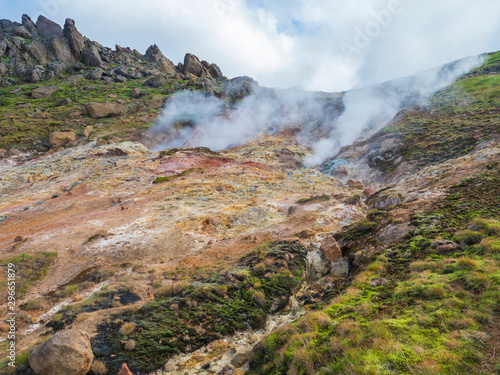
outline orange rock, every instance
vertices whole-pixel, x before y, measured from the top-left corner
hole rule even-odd
[[[125,363],[123,363],[121,368],[118,374],[119,375],[133,375],[133,374],[129,369],[127,364]]]
[[[334,237],[332,236],[327,236],[322,242],[320,247],[320,251],[323,257],[327,260],[331,262],[335,262],[342,257],[342,252]]]

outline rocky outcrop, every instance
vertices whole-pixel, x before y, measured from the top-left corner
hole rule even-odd
[[[224,77],[219,67],[215,64],[210,64],[205,61],[201,61],[194,55],[189,53],[185,55],[184,62],[180,67],[185,75],[193,75],[201,78],[206,77],[216,79],[220,79]]]
[[[166,58],[156,44],[149,47],[145,54],[146,59],[150,62],[156,65],[159,70],[164,73],[174,75],[178,72],[177,71],[173,62]]]
[[[179,64],[179,68],[171,61],[165,57],[157,45],[150,46],[144,55],[127,47],[116,46],[116,50],[105,47],[84,37],[78,30],[74,20],[67,18],[63,27],[41,15],[35,24],[28,15],[23,15],[22,24],[8,20],[0,20],[0,56],[4,57],[9,60],[9,66],[3,64],[7,69],[2,68],[0,80],[0,85],[12,85],[17,80],[8,78],[8,76],[28,82],[38,82],[52,79],[65,72],[73,73],[87,70],[82,74],[89,79],[123,82],[129,79],[140,79],[146,77],[158,76],[146,85],[157,87],[164,86],[163,79],[157,79],[160,74],[166,79],[170,77],[177,79],[185,79],[185,71],[189,77],[195,80],[199,78],[220,80],[225,78],[217,65],[202,61],[192,54],[186,54],[185,64]],[[91,73],[89,68],[102,68],[102,73],[98,72]]]
[[[36,39],[38,39],[40,37],[35,24],[28,15],[24,14],[22,17],[22,26]]]
[[[77,29],[74,21],[68,18],[65,22],[63,33],[64,37],[68,40],[70,46],[73,53],[76,57],[80,57],[85,47],[85,41],[81,33]]]
[[[63,37],[63,29],[56,23],[52,21],[41,15],[40,15],[36,23],[36,27],[39,34],[42,39],[50,39],[54,37]]]
[[[35,373],[39,375],[85,375],[89,370],[94,357],[88,335],[80,331],[68,330],[69,331],[58,332],[51,338],[30,354],[28,359],[30,366]]]
[[[107,102],[109,103],[91,103],[86,106],[86,109],[89,116],[96,119],[99,118],[104,118],[114,116],[118,116],[123,115],[127,113],[127,109],[123,104],[117,103],[113,103]]]
[[[207,76],[206,69],[203,65],[202,65],[197,57],[189,53],[185,55],[183,67],[184,67],[184,69],[183,74],[192,74],[198,77],[201,77],[204,72],[205,74],[203,75]]]

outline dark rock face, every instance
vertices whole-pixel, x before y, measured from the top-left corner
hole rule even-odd
[[[34,38],[37,39],[39,38],[39,34],[36,28],[36,26],[35,24],[28,15],[24,14],[22,17],[22,26],[30,33],[31,33]]]
[[[23,26],[18,26],[13,30],[13,34],[14,36],[18,36],[27,39],[33,39],[33,35]]]
[[[36,27],[39,34],[42,39],[49,39],[53,37],[63,37],[63,31],[61,27],[56,23],[50,20],[45,17],[40,15],[36,23]]]

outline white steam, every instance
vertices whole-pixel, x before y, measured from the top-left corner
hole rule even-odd
[[[345,95],[308,92],[300,89],[276,90],[256,86],[253,93],[231,107],[226,100],[211,97],[199,92],[184,91],[176,94],[166,103],[163,111],[150,133],[157,141],[156,149],[171,147],[202,146],[217,150],[239,145],[256,138],[263,133],[274,134],[285,129],[292,128],[297,129],[296,137],[302,143],[311,147],[313,153],[303,161],[306,166],[318,165],[335,156],[342,146],[348,145],[361,138],[366,138],[383,127],[403,108],[425,103],[430,96],[440,89],[454,82],[457,78],[484,62],[484,56],[476,56],[457,61],[453,63],[412,76],[361,89],[349,91]]]

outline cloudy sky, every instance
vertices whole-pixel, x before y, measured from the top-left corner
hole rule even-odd
[[[250,75],[263,85],[277,87],[299,86],[308,89],[330,91],[338,91],[408,75],[464,57],[484,52],[500,50],[500,1],[496,0],[281,0],[105,0],[0,0],[1,17],[20,21],[22,13],[26,13],[35,19],[40,13],[61,24],[68,17],[74,19],[82,34],[107,46],[128,46],[144,52],[150,44],[158,44],[166,56],[176,63],[182,61],[185,53],[190,52],[201,58],[218,64],[226,76]]]

